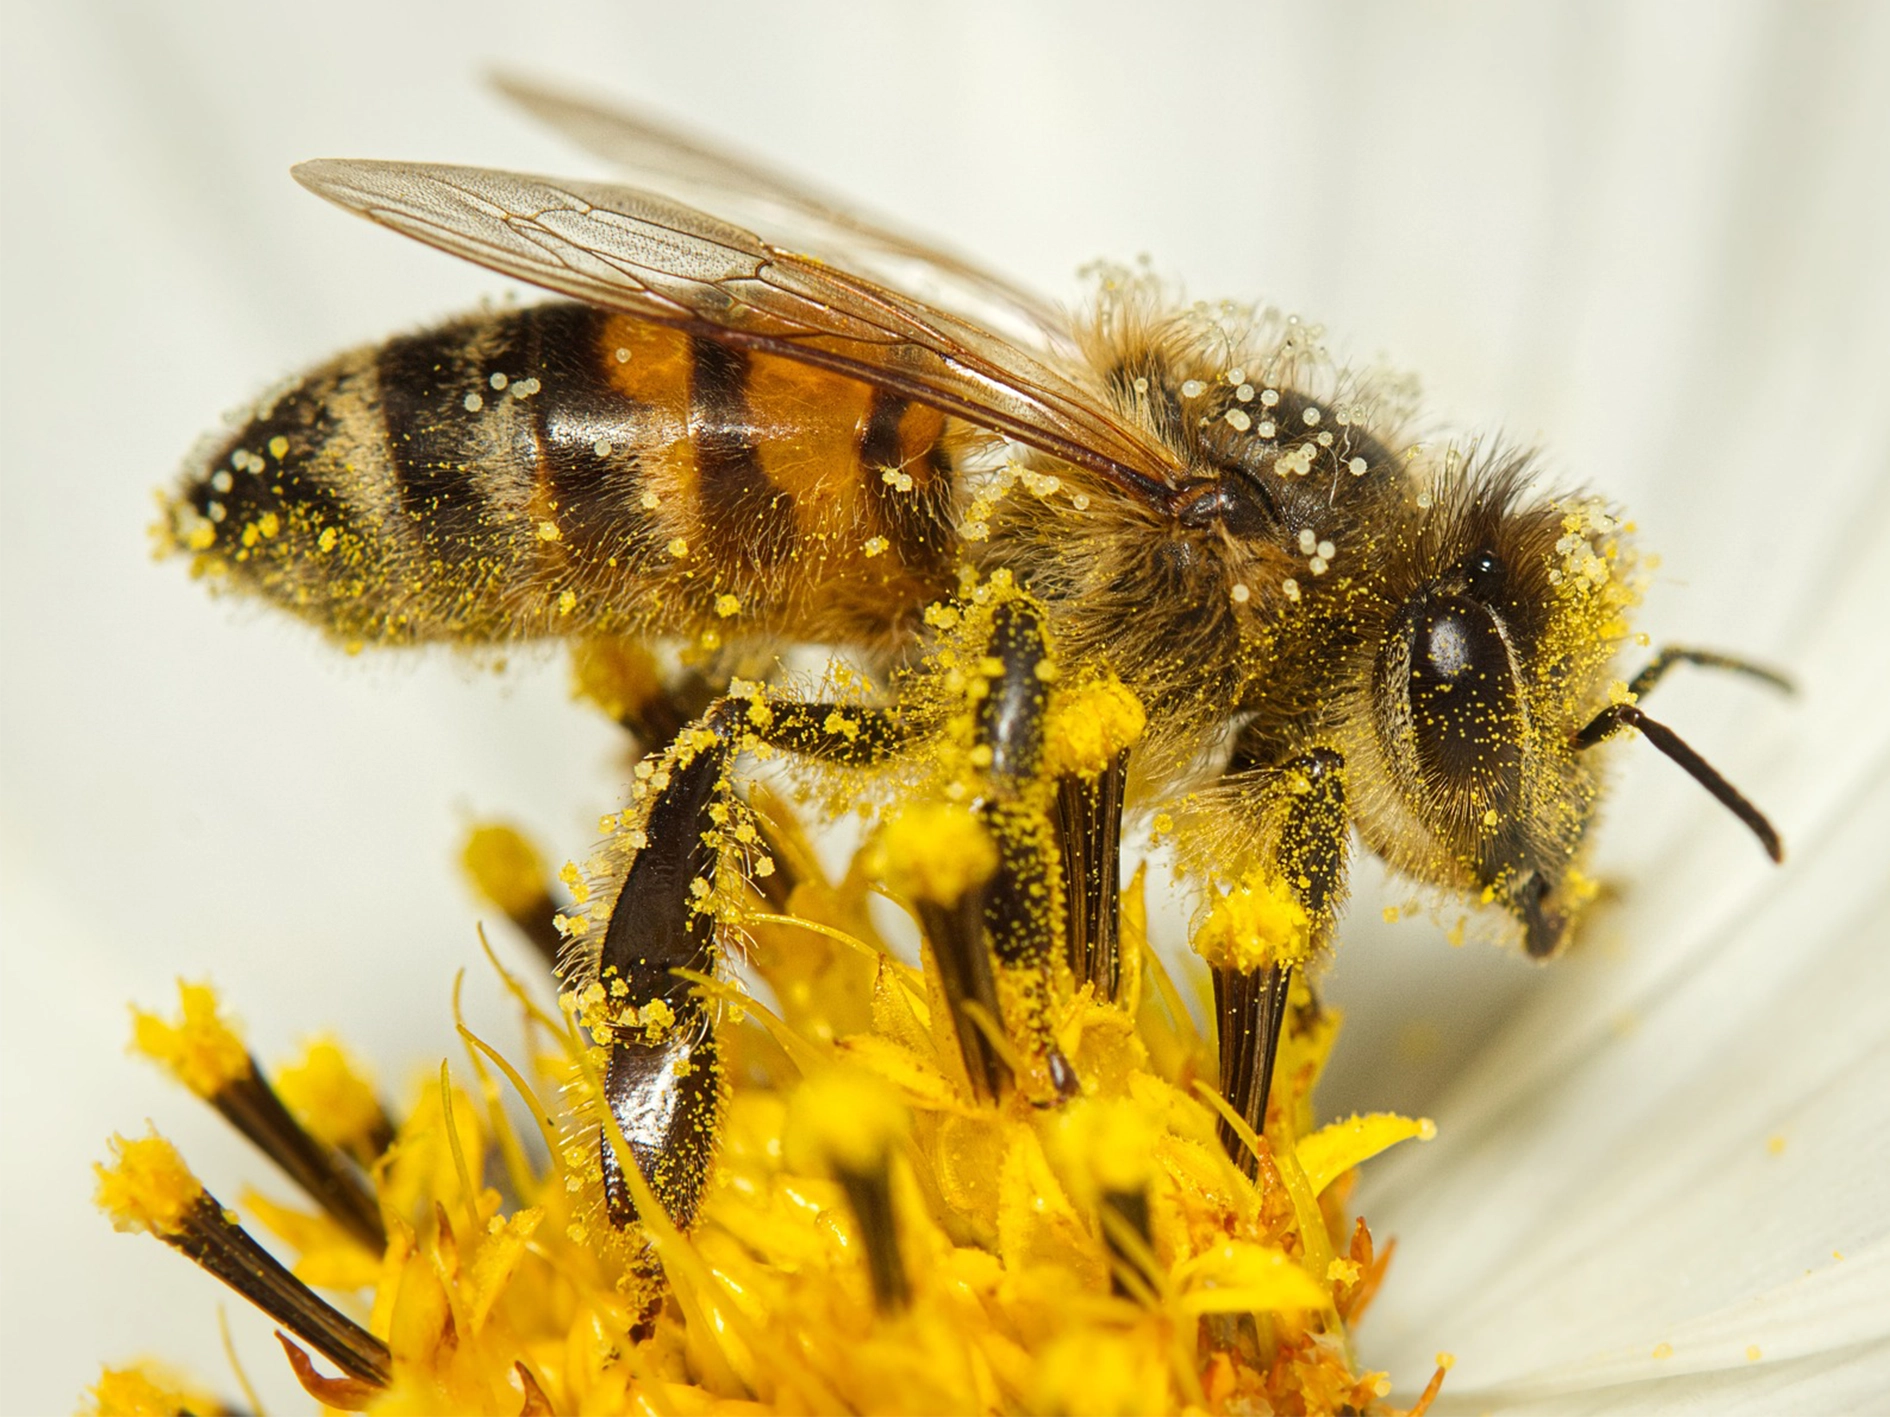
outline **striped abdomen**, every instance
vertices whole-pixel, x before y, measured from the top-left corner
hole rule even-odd
[[[951,587],[954,494],[942,415],[840,376],[585,306],[554,304],[478,316],[337,358],[262,405],[247,425],[190,468],[171,509],[171,531],[204,571],[258,589],[352,642],[498,641],[552,634],[691,634],[701,628],[866,645],[889,644],[919,608]]]

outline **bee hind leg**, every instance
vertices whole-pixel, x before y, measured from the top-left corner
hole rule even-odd
[[[603,1098],[644,1178],[674,1224],[685,1229],[693,1222],[716,1145],[722,1101],[720,1058],[711,1009],[694,980],[714,972],[718,952],[714,882],[721,850],[715,809],[733,789],[729,772],[737,754],[759,743],[803,755],[865,767],[894,752],[904,739],[897,717],[883,710],[731,697],[716,702],[696,723],[679,734],[665,765],[667,779],[650,804],[642,829],[647,843],[638,851],[611,913],[597,961],[597,980],[606,1002],[587,1011],[584,1021],[607,1050]],[[606,1206],[613,1224],[627,1228],[639,1213],[606,1129],[599,1128]]]

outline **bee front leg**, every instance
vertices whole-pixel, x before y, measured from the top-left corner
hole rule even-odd
[[[637,852],[611,913],[595,967],[599,1001],[585,1000],[584,1023],[607,1049],[603,1097],[633,1158],[672,1223],[686,1229],[696,1216],[719,1130],[723,1084],[713,1018],[694,978],[712,974],[718,957],[715,878],[721,851],[717,806],[733,791],[729,773],[735,756],[753,743],[856,766],[870,766],[903,743],[903,728],[888,711],[732,697],[717,702],[695,724],[679,733],[658,774],[662,782],[641,825],[645,843]],[[615,1149],[603,1128],[599,1135],[607,1211],[621,1229],[635,1223],[638,1213]]]
[[[1259,778],[1263,876],[1289,896],[1306,915],[1306,938],[1291,958],[1216,962],[1212,970],[1220,1039],[1219,1075],[1222,1095],[1255,1135],[1263,1132],[1276,1055],[1295,968],[1329,942],[1336,910],[1344,895],[1349,825],[1342,755],[1319,746],[1289,759]],[[1225,1119],[1219,1129],[1224,1148],[1252,1176],[1257,1163]]]

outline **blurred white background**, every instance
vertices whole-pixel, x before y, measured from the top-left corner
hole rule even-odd
[[[177,565],[149,561],[151,495],[224,411],[327,354],[469,307],[505,283],[331,210],[288,180],[289,164],[314,156],[403,157],[603,176],[481,88],[497,62],[658,107],[970,250],[1060,298],[1084,261],[1146,253],[1196,295],[1267,299],[1327,323],[1334,345],[1418,371],[1434,418],[1545,444],[1557,473],[1620,497],[1665,563],[1642,623],[1657,638],[1724,645],[1797,669],[1811,693],[1789,708],[1728,682],[1676,675],[1658,710],[1777,816],[1801,854],[1859,841],[1858,804],[1884,804],[1887,579],[1889,372],[1890,11],[1879,6],[1692,3],[916,6],[326,4],[7,5],[0,271],[0,947],[0,1126],[0,1408],[65,1410],[105,1360],[159,1353],[229,1389],[213,1316],[220,1292],[156,1242],[116,1237],[88,1202],[106,1134],[157,1119],[225,1200],[265,1171],[214,1118],[123,1052],[129,999],[169,1009],[173,976],[214,977],[267,1060],[313,1029],[339,1028],[396,1088],[452,1053],[448,983],[466,965],[474,1023],[508,1039],[452,855],[472,813],[512,815],[563,855],[581,854],[624,785],[612,735],[566,701],[561,664],[526,654],[503,678],[438,657],[344,659],[287,619],[205,597]],[[1432,1165],[1449,1165],[1451,1084],[1512,1014],[1567,1023],[1683,923],[1749,909],[1774,881],[1735,824],[1646,748],[1624,750],[1601,863],[1629,902],[1570,965],[1544,972],[1476,943],[1453,951],[1425,918],[1388,928],[1368,869],[1331,990],[1353,1013],[1326,1104],[1440,1110]],[[1394,1269],[1376,1358],[1421,1383],[1433,1347],[1476,1348],[1453,1328],[1448,1299],[1403,1348]],[[299,1406],[264,1320],[228,1300],[238,1350],[265,1395]],[[1881,849],[1836,879],[1882,886]],[[1843,928],[1884,935],[1880,897]],[[1881,1043],[1887,1005],[1866,1003],[1865,1029]],[[1770,961],[1789,978],[1795,933]]]

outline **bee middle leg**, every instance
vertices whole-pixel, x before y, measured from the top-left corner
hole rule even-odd
[[[1310,928],[1309,953],[1322,948],[1329,938],[1336,910],[1344,895],[1349,831],[1342,756],[1331,748],[1315,747],[1284,761],[1260,778],[1263,867],[1290,893],[1307,915]],[[1216,964],[1212,972],[1220,1041],[1219,1076],[1221,1094],[1254,1134],[1263,1134],[1272,1077],[1295,968],[1291,962],[1275,962],[1248,969]],[[1258,1163],[1225,1118],[1218,1129],[1225,1150],[1252,1176]]]
[[[1078,833],[1099,852],[1109,837],[1106,824],[1096,827],[1094,844],[1080,822],[1064,830],[1063,780],[1043,781],[1051,658],[1043,614],[1027,601],[1015,601],[998,607],[985,649],[986,662],[996,668],[977,712],[975,750],[988,755],[987,788],[978,811],[997,848],[997,868],[981,889],[978,919],[984,939],[964,942],[959,947],[974,954],[986,946],[1011,985],[1008,992],[1019,1016],[1011,1021],[1035,1059],[1040,1059],[1058,1101],[1072,1096],[1080,1089],[1076,1074],[1052,1035],[1052,1010],[1059,942],[1067,949],[1073,911],[1066,897],[1065,857],[1059,843]],[[990,1066],[986,1095],[1002,1096],[1013,1082],[1001,1061]],[[1094,866],[1099,879],[1106,869],[1113,888],[1116,862],[1114,853]],[[1092,915],[1086,899],[1077,902],[1086,931]],[[1096,920],[1109,919],[1113,957],[1113,915],[1097,910]]]

